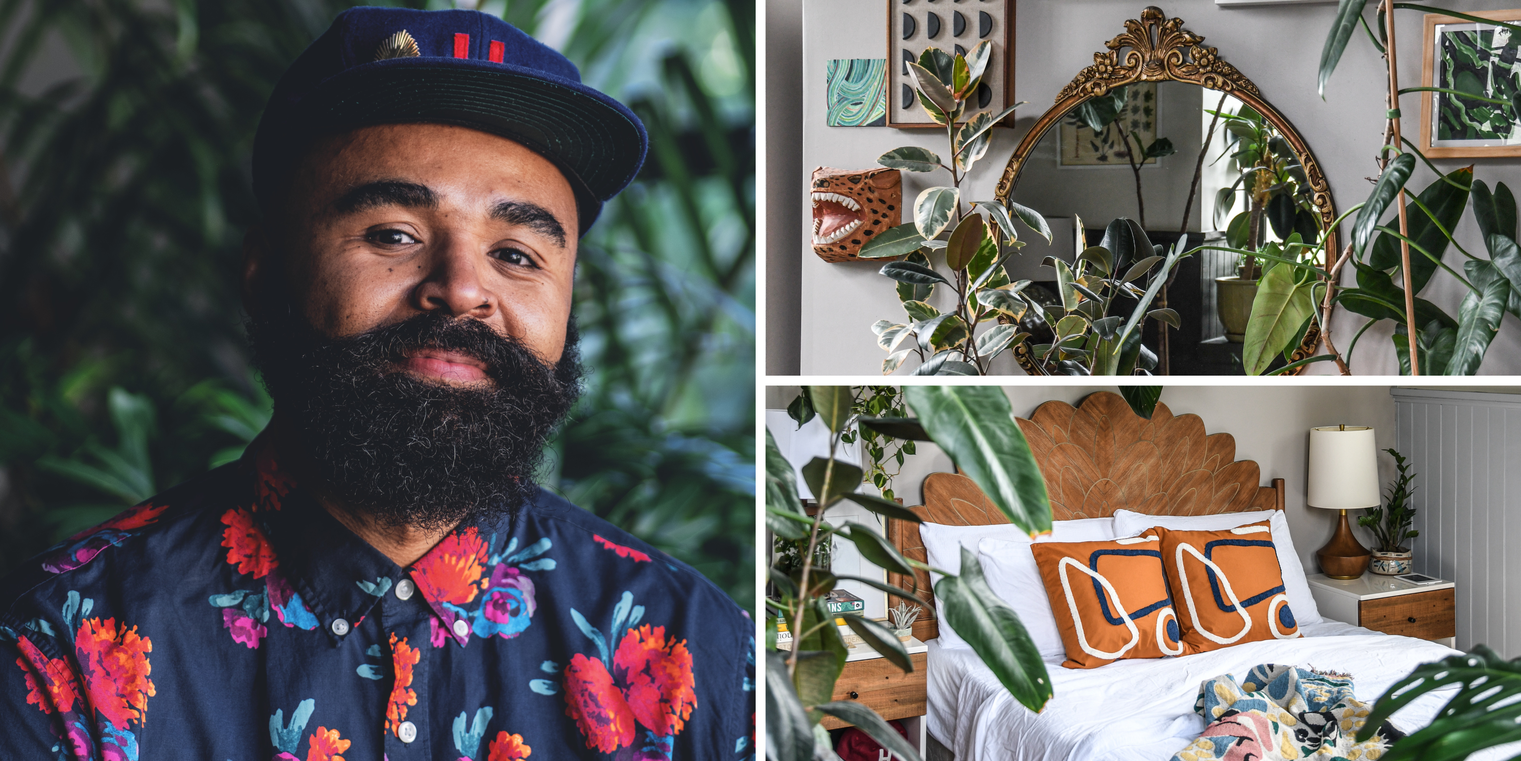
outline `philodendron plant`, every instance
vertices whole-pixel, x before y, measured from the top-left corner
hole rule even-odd
[[[1391,553],[1408,551],[1404,544],[1405,540],[1418,537],[1420,532],[1412,527],[1415,509],[1410,501],[1414,476],[1409,473],[1408,459],[1392,448],[1384,450],[1395,459],[1397,472],[1395,479],[1389,485],[1383,505],[1372,508],[1364,515],[1358,518],[1358,524],[1373,531],[1377,542],[1377,550]]]
[[[962,549],[959,574],[906,558],[879,533],[856,523],[831,524],[828,511],[848,501],[891,520],[921,522],[913,512],[880,497],[857,493],[863,481],[860,468],[835,458],[843,433],[858,425],[894,437],[934,443],[950,456],[957,469],[972,479],[1013,524],[1033,535],[1050,531],[1051,515],[1044,480],[1001,388],[910,386],[903,393],[916,418],[868,418],[851,415],[853,392],[849,387],[806,387],[809,403],[831,432],[829,456],[812,459],[801,471],[819,506],[808,516],[798,498],[792,465],[782,456],[768,431],[766,463],[767,526],[776,536],[808,542],[804,565],[788,573],[770,568],[772,594],[767,597],[767,761],[804,761],[832,757],[828,734],[820,722],[826,714],[856,725],[902,761],[920,761],[917,751],[875,712],[856,701],[834,701],[832,697],[848,653],[835,618],[843,618],[852,632],[904,673],[914,668],[905,646],[887,625],[854,613],[830,615],[823,599],[839,580],[857,581],[906,600],[924,601],[913,593],[873,578],[830,574],[807,563],[812,548],[838,538],[852,542],[865,559],[892,572],[911,575],[919,568],[943,575],[934,588],[940,621],[964,638],[1015,699],[1032,710],[1040,711],[1054,692],[1036,647],[1017,617],[987,586],[975,553]],[[776,648],[777,616],[783,617],[793,635],[791,652]]]
[[[1014,111],[1018,103],[999,113],[979,112],[964,120],[970,98],[976,93],[991,55],[991,43],[983,41],[963,57],[929,47],[909,68],[920,104],[934,122],[944,127],[949,149],[949,162],[928,149],[912,146],[890,150],[878,159],[883,166],[914,172],[949,171],[952,185],[925,188],[913,206],[913,222],[895,227],[869,241],[858,254],[859,258],[906,259],[885,264],[880,273],[898,282],[898,294],[908,316],[907,322],[880,320],[872,326],[879,344],[890,353],[883,365],[884,375],[897,370],[911,354],[920,360],[915,375],[985,375],[993,359],[1023,339],[1016,322],[1031,301],[1020,293],[1030,282],[1011,283],[1002,264],[1022,246],[1015,228],[1016,219],[1050,241],[1052,235],[1042,215],[1014,202],[965,201],[960,184],[976,162],[987,153],[993,127]],[[955,307],[943,313],[928,302],[938,284],[955,290]],[[942,250],[950,278],[937,272],[926,254]]]

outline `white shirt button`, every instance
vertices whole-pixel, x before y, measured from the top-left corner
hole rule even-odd
[[[331,631],[338,636],[344,636],[349,632],[350,628],[349,622],[342,618],[335,618],[331,624]]]
[[[397,727],[397,734],[400,740],[404,743],[412,743],[416,738],[417,731],[414,723],[410,721],[404,721]]]
[[[413,594],[415,590],[415,584],[409,579],[403,579],[395,586],[395,594],[398,599],[404,601],[409,599]]]
[[[466,621],[458,618],[454,623],[452,628],[457,637],[464,637],[468,635],[470,628]]]

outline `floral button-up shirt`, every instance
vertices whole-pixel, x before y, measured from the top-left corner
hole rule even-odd
[[[154,498],[38,557],[0,586],[0,759],[378,760],[431,759],[499,761],[577,757],[645,761],[660,759],[745,759],[754,757],[754,638],[750,620],[728,597],[695,571],[548,492],[514,514],[458,527],[412,566],[403,569],[342,526],[295,484],[268,447],[256,444],[248,456]]]

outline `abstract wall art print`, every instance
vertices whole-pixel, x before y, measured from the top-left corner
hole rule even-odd
[[[887,112],[886,59],[830,59],[826,65],[827,125],[833,127],[872,127],[885,126]]]
[[[1521,115],[1516,104],[1521,95],[1521,31],[1502,26],[1428,13],[1424,18],[1422,86],[1429,89],[1421,91],[1420,150],[1431,158],[1466,158],[1521,156]],[[1521,10],[1476,12],[1471,15],[1511,24],[1521,24]]]

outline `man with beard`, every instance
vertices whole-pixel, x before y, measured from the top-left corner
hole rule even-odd
[[[189,759],[512,759],[576,757],[725,759],[753,757],[753,631],[744,613],[698,573],[532,483],[546,442],[576,400],[580,378],[571,297],[577,243],[602,206],[635,176],[646,148],[643,128],[626,107],[582,84],[569,61],[496,18],[471,11],[426,12],[361,7],[342,14],[282,77],[260,123],[252,169],[265,223],[245,241],[244,299],[255,360],[275,401],[275,418],[241,459],[155,497],[29,562],[0,593],[0,758]]]

